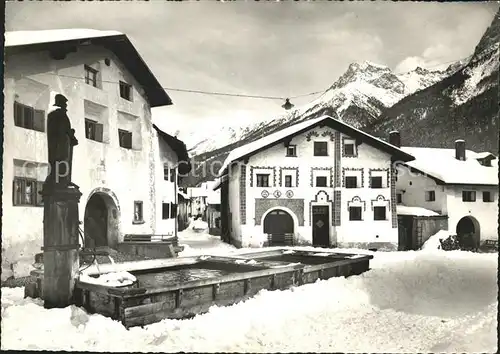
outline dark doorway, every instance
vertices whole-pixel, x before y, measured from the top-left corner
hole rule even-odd
[[[457,238],[459,243],[462,250],[477,250],[479,246],[480,240],[480,229],[479,224],[476,219],[470,216],[466,216],[461,219],[458,223],[456,229]]]
[[[293,241],[294,226],[293,219],[288,213],[282,210],[274,210],[267,214],[264,220],[264,233],[268,234],[268,238],[269,246],[291,245]]]
[[[312,218],[313,246],[330,247],[330,223],[329,206],[312,206]]]
[[[93,247],[108,246],[108,208],[103,198],[96,192],[88,201],[85,210],[84,223],[85,243],[87,247]]]
[[[412,215],[407,215],[401,216],[401,214],[398,218],[398,251],[405,251],[412,250],[416,249],[413,234],[413,225],[414,219]]]

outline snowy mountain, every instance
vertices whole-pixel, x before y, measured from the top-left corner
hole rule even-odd
[[[500,11],[499,11],[477,46],[469,61],[452,75],[423,90],[408,96],[383,112],[378,119],[364,129],[382,138],[387,138],[389,131],[398,129],[401,133],[402,144],[409,146],[421,146],[449,148],[453,147],[455,139],[465,139],[468,148],[478,151],[489,151],[494,153],[498,152],[498,136],[499,130],[498,121],[499,89],[498,85],[499,73]]]
[[[300,121],[327,109],[334,112],[335,116],[357,127],[361,127],[372,122],[381,114],[382,110],[391,106],[406,96],[431,85],[450,75],[459,68],[450,66],[446,71],[429,71],[418,67],[413,71],[399,74],[395,74],[387,67],[366,61],[362,63],[354,63],[350,65],[345,73],[327,90],[319,98],[280,117],[269,117],[265,120],[251,123],[244,126],[221,127],[216,137],[206,137],[189,147],[191,155],[198,155],[209,152],[230,144],[243,140],[252,140],[252,137],[261,137],[260,132],[269,132],[273,127],[277,129],[283,125]]]

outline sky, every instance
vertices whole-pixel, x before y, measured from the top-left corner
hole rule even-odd
[[[6,2],[6,31],[70,28],[90,28],[102,30],[116,30],[127,34],[163,87],[171,88],[278,97],[288,97],[326,90],[347,70],[349,64],[366,60],[387,66],[399,73],[419,66],[433,69],[470,55],[499,8],[499,3],[474,2],[439,3],[407,2],[337,2],[318,1],[218,2],[212,1],[182,2],[169,2],[153,0],[148,2]],[[192,141],[220,126],[235,126],[279,116],[285,113],[282,100],[270,100],[213,96],[167,90],[174,104],[170,106],[153,109],[153,118],[159,127],[172,134],[180,130],[179,137],[189,145]],[[318,97],[313,95],[291,100],[297,107]]]

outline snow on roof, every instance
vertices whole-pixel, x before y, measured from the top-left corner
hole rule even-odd
[[[188,194],[185,193],[180,190],[178,190],[178,195],[182,196],[184,199],[189,199],[189,198]]]
[[[221,202],[221,197],[220,190],[216,190],[218,191],[210,191],[207,198],[207,204],[220,204]]]
[[[415,161],[406,162],[407,165],[442,181],[447,184],[467,184],[490,185],[498,185],[498,159],[494,160],[491,167],[483,166],[477,161],[478,155],[475,151],[466,150],[466,161],[460,161],[455,158],[455,149],[428,148],[412,147],[402,147],[401,149],[415,157]]]
[[[191,198],[198,197],[207,197],[209,193],[209,190],[205,188],[195,187],[190,187],[192,188],[188,188],[187,192]]]
[[[254,141],[239,147],[235,149],[229,154],[220,170],[218,175],[222,176],[230,163],[239,159],[248,154],[250,154],[257,150],[273,144],[275,142],[313,126],[321,121],[332,122],[346,127],[358,134],[368,138],[392,150],[401,152],[404,156],[405,155],[403,151],[392,145],[382,140],[368,134],[345,123],[339,120],[326,115],[314,119],[310,119],[293,125]]]
[[[104,37],[120,35],[124,34],[117,31],[106,31],[91,29],[80,29],[74,28],[72,29],[35,30],[33,31],[9,31],[5,32],[5,47],[36,44],[41,43],[47,43],[82,39]]]
[[[403,215],[424,216],[437,216],[441,214],[439,214],[431,210],[419,207],[413,207],[401,205],[397,205],[397,214],[399,215]]]
[[[490,157],[495,158],[497,157],[493,154],[489,152],[479,152],[481,153],[476,153],[476,157],[474,158],[478,159],[482,159],[492,156]]]

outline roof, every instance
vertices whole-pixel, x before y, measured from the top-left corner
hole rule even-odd
[[[178,191],[178,195],[185,199],[186,200],[190,199],[189,198],[189,196],[185,193],[179,190]]]
[[[266,136],[262,138],[237,148],[229,154],[219,172],[219,177],[225,173],[227,168],[232,162],[244,159],[250,156],[284,141],[292,137],[303,133],[315,126],[322,124],[345,134],[353,138],[359,139],[374,147],[386,152],[404,162],[413,160],[413,157],[395,146],[351,126],[337,119],[325,115],[318,118],[308,120],[298,123]]]
[[[171,99],[152,73],[144,61],[126,35],[120,32],[114,31],[103,31],[91,29],[56,29],[52,30],[28,31],[15,31],[5,32],[5,53],[8,54],[31,51],[54,50],[72,51],[72,47],[88,44],[100,45],[114,53],[125,66],[127,70],[131,73],[144,90],[151,107],[163,106],[172,104]]]
[[[216,179],[214,184],[212,188],[214,191],[219,189],[223,183],[227,182],[229,180],[229,176],[226,174],[227,175],[223,175],[223,176]]]
[[[188,188],[188,194],[191,198],[202,197],[208,197],[211,191],[205,188],[197,187],[190,187],[192,188]]]
[[[216,205],[221,203],[221,197],[220,190],[216,191],[213,191],[213,190],[209,192],[207,199],[207,204],[209,204]]]
[[[153,123],[153,127],[157,132],[160,138],[168,145],[169,145],[176,154],[178,158],[178,170],[179,174],[184,175],[188,174],[191,170],[192,167],[185,143],[178,139],[166,133],[161,130]]]
[[[441,215],[431,210],[420,207],[412,207],[401,205],[397,205],[397,214],[399,215],[403,215],[424,216],[438,216]]]
[[[470,150],[466,150],[466,161],[460,161],[455,158],[455,149],[428,148],[412,147],[403,147],[400,149],[416,157],[414,161],[406,162],[406,165],[415,169],[433,178],[440,184],[483,185],[498,185],[498,159],[493,160],[491,167],[484,166],[479,163],[477,159],[484,158],[484,154],[479,154]]]

